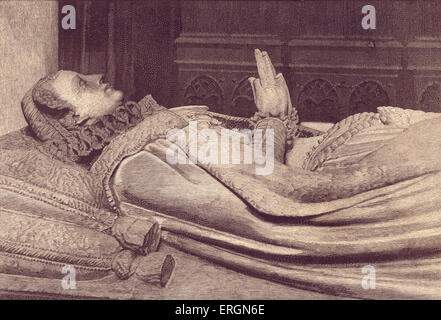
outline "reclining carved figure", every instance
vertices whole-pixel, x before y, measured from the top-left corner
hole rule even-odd
[[[377,291],[386,295],[410,294],[418,281],[433,281],[441,237],[439,215],[440,144],[436,138],[441,132],[440,115],[390,107],[379,107],[377,113],[366,113],[353,115],[332,126],[328,130],[309,138],[300,138],[300,132],[308,129],[299,124],[296,111],[290,101],[288,89],[282,75],[276,73],[267,53],[255,50],[259,78],[250,78],[258,111],[254,117],[247,119],[216,114],[198,106],[167,109],[160,106],[149,96],[137,103],[129,102],[122,105],[122,93],[103,83],[101,76],[88,76],[69,71],[60,71],[39,81],[23,100],[23,112],[33,133],[40,142],[38,152],[71,167],[82,182],[72,182],[71,190],[58,190],[72,195],[81,194],[82,200],[74,196],[68,202],[64,195],[56,199],[58,203],[88,212],[90,228],[110,231],[128,251],[138,254],[147,252],[144,237],[131,237],[134,221],[145,218],[151,223],[141,232],[144,236],[150,227],[159,223],[163,230],[162,239],[182,249],[233,267],[286,283],[299,283],[304,287],[320,290],[334,286],[333,292],[359,296],[359,273],[336,280],[335,274],[347,274],[349,267],[375,262],[384,272],[386,279]],[[208,128],[219,136],[208,136],[220,143],[222,129],[249,129],[255,136],[259,129],[264,134],[252,144],[243,140],[237,146],[227,145],[231,156],[238,147],[239,158],[229,162],[200,160],[201,153],[191,154],[191,130],[199,134]],[[264,145],[263,156],[271,153],[274,161],[270,174],[256,175],[263,162],[245,162],[247,150],[254,154],[257,147]],[[408,277],[408,260],[418,256],[430,257],[420,274]],[[189,162],[171,164],[166,160],[170,150],[178,150]],[[184,144],[170,138],[172,129],[182,129]],[[429,296],[438,295],[437,290],[432,286],[421,295]],[[402,278],[409,282],[398,288],[393,282]],[[334,265],[332,272],[320,267],[329,264]],[[259,259],[251,263],[242,256]],[[195,144],[202,149],[206,139]],[[191,121],[197,121],[197,127],[191,128]]]

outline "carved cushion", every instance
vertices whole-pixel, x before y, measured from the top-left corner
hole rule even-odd
[[[109,235],[70,223],[42,217],[28,212],[21,212],[5,209],[0,209],[0,222],[2,226],[0,237],[0,273],[16,274],[49,278],[63,278],[62,268],[67,265],[74,266],[77,280],[100,278],[110,273],[113,259],[121,249],[116,239]]]
[[[87,279],[101,277],[110,273],[112,257],[121,249],[119,243],[113,237],[102,232],[111,226],[116,215],[104,207],[102,192],[99,183],[91,176],[86,168],[76,165],[67,164],[51,158],[39,151],[40,143],[32,137],[27,128],[0,137],[0,219],[2,227],[0,234],[0,272],[33,276],[62,278],[61,268],[66,265],[75,266],[77,277]]]
[[[21,206],[33,206],[38,212],[38,208],[42,208],[49,214],[57,216],[62,215],[64,219],[85,226],[101,230],[111,227],[116,215],[110,211],[106,209],[101,185],[85,168],[75,164],[68,164],[57,160],[40,151],[42,143],[33,138],[27,127],[0,137],[0,202],[3,207],[19,210]]]

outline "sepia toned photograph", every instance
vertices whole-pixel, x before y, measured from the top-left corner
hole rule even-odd
[[[180,300],[169,312],[177,316],[268,315],[269,300],[378,300],[441,300],[441,18],[440,0],[307,0],[303,1],[111,0],[2,0],[0,10],[0,300]],[[203,307],[199,300],[234,300],[234,303]]]

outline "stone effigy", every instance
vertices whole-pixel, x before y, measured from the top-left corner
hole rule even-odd
[[[137,103],[121,104],[122,95],[95,76],[86,76],[64,71],[43,79],[23,98],[23,110],[33,137],[23,133],[15,133],[4,139],[1,148],[10,152],[1,154],[0,171],[4,199],[17,198],[21,207],[6,206],[3,214],[21,214],[19,209],[36,201],[48,205],[44,216],[19,219],[57,219],[57,223],[42,224],[37,232],[57,240],[61,233],[79,235],[53,249],[53,244],[42,242],[38,249],[22,250],[17,239],[21,234],[6,234],[3,240],[12,244],[4,247],[2,252],[21,255],[17,261],[31,257],[36,264],[39,258],[47,263],[75,263],[100,275],[85,273],[85,280],[113,271],[122,279],[138,273],[142,279],[144,270],[160,269],[161,284],[166,285],[174,267],[173,257],[162,257],[158,251],[159,239],[180,249],[245,272],[304,288],[357,297],[371,297],[360,286],[358,267],[374,262],[384,276],[375,293],[387,297],[411,297],[420,282],[427,282],[428,286],[417,291],[423,297],[438,297],[439,211],[439,143],[433,137],[441,132],[440,115],[383,106],[377,112],[353,115],[334,125],[326,132],[311,138],[300,138],[303,128],[290,101],[287,87],[282,75],[276,73],[267,54],[256,50],[259,79],[250,78],[258,111],[251,120],[211,113],[206,107],[163,108],[149,96]],[[223,129],[261,130],[265,156],[271,153],[269,133],[274,133],[274,147],[271,173],[263,175],[255,174],[261,163],[245,163],[245,150],[254,151],[259,144],[239,143],[241,153],[236,163],[204,162],[190,152],[191,138],[178,146],[187,162],[171,164],[166,160],[170,147],[177,144],[169,139],[170,130],[182,129],[183,136],[191,136],[191,121],[198,121],[197,134],[208,128],[221,134]],[[82,234],[104,247],[96,252],[88,246],[78,247],[88,259],[71,255],[71,247],[77,246]],[[35,276],[32,263],[21,268],[21,273]],[[411,273],[413,257],[419,257],[420,269]],[[16,271],[4,266],[0,271],[11,274]],[[65,223],[74,224],[73,230],[66,230]],[[43,273],[48,277],[53,271],[45,269]],[[25,243],[34,241],[31,235]]]

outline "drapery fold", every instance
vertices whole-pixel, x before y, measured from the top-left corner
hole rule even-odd
[[[441,226],[439,216],[440,172],[436,170],[425,174],[416,172],[416,177],[337,200],[317,203],[299,202],[288,196],[284,197],[282,189],[268,183],[268,179],[253,175],[241,166],[234,168],[207,166],[203,168],[255,210],[266,215],[257,215],[234,202],[232,198],[220,197],[219,202],[231,205],[231,211],[221,210],[221,203],[213,203],[212,210],[199,210],[206,202],[191,198],[190,184],[178,183],[179,170],[162,175],[164,181],[159,181],[157,177],[163,156],[158,156],[160,149],[150,147],[159,135],[144,135],[150,128],[149,122],[143,122],[125,137],[126,144],[117,143],[110,145],[96,164],[95,169],[107,168],[103,182],[110,203],[118,208],[120,214],[159,222],[164,232],[163,241],[182,250],[241,271],[298,287],[352,297],[373,298],[439,298],[439,244],[441,240]],[[378,273],[376,291],[367,291],[361,286],[362,270],[364,266],[374,266]],[[294,185],[298,183],[295,176],[275,165],[273,181],[288,187],[287,178]],[[155,120],[154,124],[180,121],[170,112],[162,112],[161,117]],[[160,189],[161,199],[145,192],[135,192],[140,185],[146,190]],[[179,201],[185,200],[187,195],[192,201],[190,210],[184,206],[177,208],[173,207]],[[173,186],[175,203],[168,202],[166,186]],[[278,210],[293,209],[286,217],[277,217]],[[306,215],[301,219],[294,219],[301,210]],[[133,178],[128,185],[124,183],[124,176]],[[418,162],[418,168],[424,171],[422,164]],[[160,133],[157,127],[152,132]],[[330,191],[338,185],[328,187]],[[162,163],[162,167],[167,168],[167,164]],[[440,119],[425,120],[433,122]],[[191,176],[190,182],[197,177]]]

